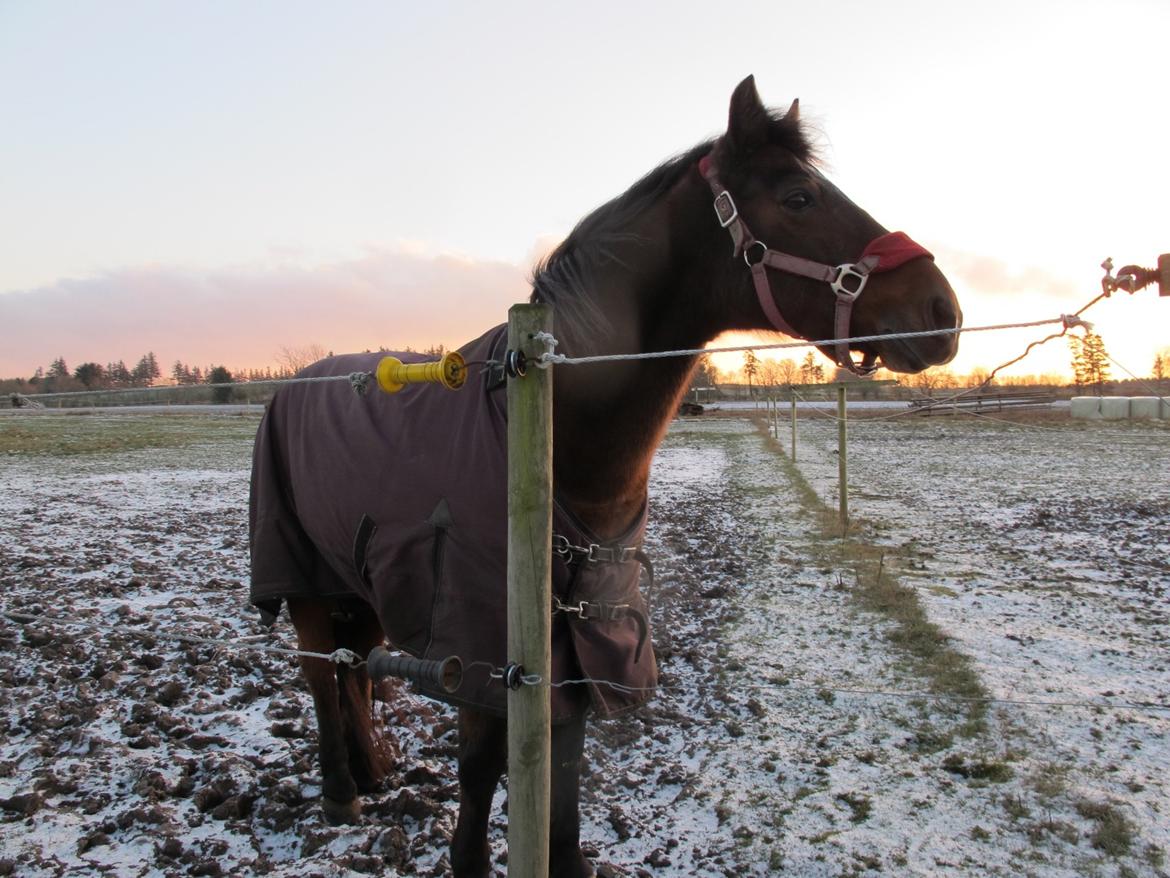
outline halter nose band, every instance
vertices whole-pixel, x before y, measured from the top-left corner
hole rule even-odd
[[[881,272],[895,269],[916,258],[925,257],[933,259],[933,255],[903,232],[897,231],[880,236],[869,243],[862,253],[862,260],[871,256],[877,256],[878,262],[871,272]]]
[[[774,250],[754,237],[740,214],[732,196],[719,180],[711,156],[701,158],[697,166],[714,194],[714,207],[721,226],[728,229],[733,241],[733,257],[742,254],[751,271],[760,306],[774,328],[790,336],[801,337],[782,316],[771,290],[766,271],[768,267],[828,283],[836,297],[835,338],[848,338],[852,305],[864,290],[870,274],[893,270],[920,256],[933,259],[933,255],[903,232],[886,233],[869,242],[857,262],[832,266]],[[838,342],[835,357],[837,364],[859,375],[872,374],[876,369],[876,358],[867,353],[860,365],[854,362],[847,344]]]

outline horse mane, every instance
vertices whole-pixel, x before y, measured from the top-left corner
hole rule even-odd
[[[609,322],[599,306],[594,279],[600,267],[623,263],[616,251],[616,245],[639,242],[638,236],[628,231],[633,220],[656,203],[704,156],[711,152],[719,139],[713,138],[667,160],[646,174],[627,190],[584,217],[558,247],[534,267],[530,302],[551,304],[556,308],[558,320],[590,334],[609,330]],[[798,120],[776,113],[769,113],[768,143],[787,150],[800,162],[815,165],[817,160],[814,148]]]

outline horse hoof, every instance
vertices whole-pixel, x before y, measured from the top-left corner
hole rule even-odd
[[[359,799],[355,798],[348,802],[342,803],[323,797],[322,806],[328,823],[335,826],[360,823],[361,804]]]

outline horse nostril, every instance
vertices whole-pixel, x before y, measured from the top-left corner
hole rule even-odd
[[[930,303],[930,313],[933,328],[939,329],[956,327],[958,323],[957,315],[952,298],[948,296],[938,295]]]

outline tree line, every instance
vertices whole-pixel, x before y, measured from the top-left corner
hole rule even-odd
[[[165,380],[156,354],[152,351],[145,353],[132,368],[123,360],[108,363],[84,362],[71,370],[63,356],[56,358],[48,368],[38,367],[30,378],[0,379],[0,391],[33,394],[148,388],[163,383],[185,385],[240,383],[286,379],[315,361],[334,354],[317,344],[298,347],[282,346],[275,356],[276,366],[230,370],[224,365],[192,365],[177,359],[171,366]],[[447,351],[441,343],[422,348],[421,353],[438,358]],[[397,350],[414,352],[413,348],[406,346]]]
[[[737,369],[721,370],[715,367],[709,356],[702,356],[692,379],[691,388],[713,388],[720,384],[745,384],[750,388],[759,388],[849,380],[852,376],[810,351],[799,361],[790,358],[776,359],[761,356],[750,350],[742,354],[743,363]],[[1100,391],[1113,379],[1110,368],[1111,359],[1099,334],[1087,329],[1083,335],[1068,335],[1073,387]],[[914,375],[895,376],[903,385],[925,391],[949,388],[975,387],[987,382],[991,372],[979,366],[963,376],[943,366],[935,366]],[[996,376],[994,383],[1005,386],[1066,386],[1071,382],[1057,374],[1019,376]],[[1155,354],[1149,377],[1159,381],[1170,378],[1170,348]],[[880,371],[877,377],[894,377]]]
[[[30,378],[9,379],[3,382],[7,389],[22,389],[32,393],[51,393],[149,388],[156,385],[162,377],[162,371],[154,352],[147,352],[130,368],[123,359],[103,364],[91,361],[82,363],[70,370],[64,357],[57,357],[47,369],[39,366]],[[246,370],[235,376],[225,367],[213,365],[202,368],[175,361],[168,376],[177,384],[227,383],[239,380],[257,380],[274,377],[272,370]]]

